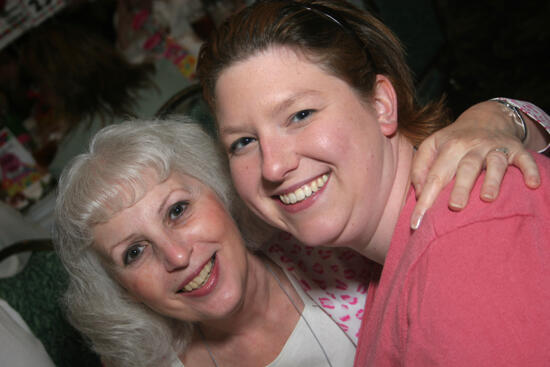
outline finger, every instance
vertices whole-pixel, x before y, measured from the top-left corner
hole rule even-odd
[[[421,193],[429,171],[433,163],[437,156],[437,150],[434,144],[435,140],[433,137],[429,137],[422,142],[415,153],[411,168],[411,181],[415,189],[415,192],[418,198]]]
[[[411,229],[417,229],[425,213],[433,204],[441,191],[452,179],[457,169],[457,153],[451,149],[444,149],[437,158],[432,165],[425,181],[423,185],[421,193],[417,195],[417,201],[411,217]]]
[[[481,189],[480,198],[487,202],[493,201],[498,195],[502,180],[509,164],[507,156],[503,152],[498,152],[493,150],[486,156],[486,174]]]
[[[523,151],[513,156],[513,160],[512,163],[518,167],[522,172],[524,177],[524,181],[527,186],[532,189],[535,189],[539,187],[541,183],[539,170],[537,165],[532,155],[527,151]]]
[[[411,217],[411,228],[415,230],[419,228],[423,217],[425,213],[433,204],[435,200],[444,186],[444,185],[439,176],[431,175],[427,178],[424,188],[419,196]]]
[[[455,182],[451,194],[449,202],[449,209],[456,211],[460,211],[467,205],[470,195],[472,189],[483,167],[484,162],[484,158],[479,155],[471,153],[464,157],[459,164],[457,169]]]

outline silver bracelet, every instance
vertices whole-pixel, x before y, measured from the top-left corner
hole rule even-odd
[[[497,102],[503,105],[508,109],[510,117],[511,117],[515,124],[519,125],[523,131],[523,135],[520,142],[524,143],[527,138],[528,131],[525,120],[521,114],[520,109],[505,100],[495,99],[491,99],[492,101]]]

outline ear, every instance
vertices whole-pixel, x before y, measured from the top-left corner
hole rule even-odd
[[[388,78],[382,75],[377,75],[373,95],[373,104],[380,126],[382,133],[386,136],[392,136],[396,131],[398,126],[397,121],[398,116],[397,111],[397,96],[392,84]]]

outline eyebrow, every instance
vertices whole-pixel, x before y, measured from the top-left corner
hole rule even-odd
[[[274,105],[269,114],[270,117],[274,117],[294,104],[298,100],[305,97],[313,96],[317,96],[321,94],[319,91],[311,90],[304,90],[292,94],[286,98],[279,102]],[[240,127],[233,127],[229,126],[231,127],[220,128],[220,135],[229,134],[240,131]]]
[[[320,92],[312,90],[306,90],[295,93],[291,95],[287,98],[276,104],[271,111],[270,115],[273,117],[277,115],[294,104],[298,100],[305,97],[311,96],[315,96],[320,94]]]
[[[133,237],[139,237],[134,234],[136,233],[132,233],[130,234],[124,238],[110,245],[108,245],[108,250],[109,258],[114,259],[115,257],[113,251],[121,245],[125,243],[127,243],[133,241]]]
[[[129,235],[118,241],[109,246],[109,250],[108,251],[110,256],[114,258],[113,253],[114,249],[125,243],[132,242],[136,238],[140,236],[135,234],[137,233],[130,233]],[[168,195],[166,195],[162,202],[157,211],[158,214],[162,216],[163,214],[163,210],[168,200],[171,195],[175,191],[171,191]]]

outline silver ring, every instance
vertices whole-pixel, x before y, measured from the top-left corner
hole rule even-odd
[[[508,159],[509,153],[509,149],[506,147],[497,147],[499,148],[495,148],[491,151],[499,152],[503,153]]]

